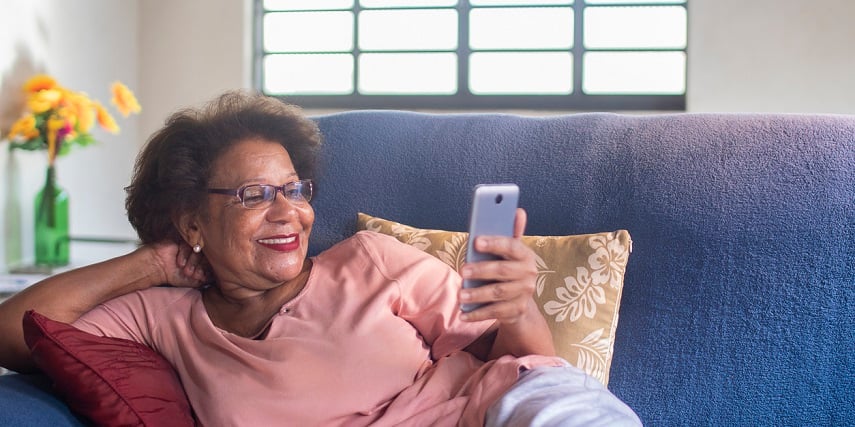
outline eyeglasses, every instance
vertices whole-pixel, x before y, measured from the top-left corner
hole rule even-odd
[[[284,184],[280,186],[265,184],[257,184],[244,186],[236,189],[223,189],[209,188],[206,192],[214,194],[222,194],[236,196],[244,207],[248,209],[261,209],[270,206],[275,200],[277,192],[281,192],[287,201],[296,204],[308,204],[312,198],[313,192],[313,183],[310,179],[305,179]]]

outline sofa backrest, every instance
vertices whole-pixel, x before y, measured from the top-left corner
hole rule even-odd
[[[596,113],[537,118],[495,114],[427,114],[393,111],[358,111],[316,117],[325,139],[314,207],[317,215],[310,250],[314,254],[353,233],[358,211],[419,227],[458,230],[465,229],[472,186],[484,182],[516,182],[521,188],[520,204],[529,212],[528,234],[559,235],[628,229],[635,245],[627,269],[609,388],[636,410],[646,424],[839,424],[855,419],[851,389],[855,389],[855,272],[855,176],[855,116],[742,114],[672,114],[641,116]]]

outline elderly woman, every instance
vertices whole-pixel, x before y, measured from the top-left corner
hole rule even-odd
[[[150,140],[138,158],[126,203],[129,219],[143,244],[127,255],[51,277],[0,305],[0,364],[16,371],[34,370],[20,325],[23,312],[32,309],[96,335],[126,338],[151,346],[173,364],[202,425],[474,425],[534,422],[536,416],[548,424],[568,420],[639,423],[633,412],[599,385],[555,356],[550,334],[532,299],[535,271],[532,253],[516,238],[481,237],[476,248],[500,256],[502,260],[466,265],[459,274],[430,256],[378,233],[362,232],[309,259],[307,249],[315,214],[310,203],[314,190],[311,178],[320,140],[317,127],[295,107],[259,95],[231,91],[200,110],[179,111]],[[461,276],[493,282],[481,288],[461,290]],[[459,310],[462,302],[488,304],[467,314]],[[515,235],[523,234],[525,213],[518,211]],[[547,391],[562,383],[559,395]]]

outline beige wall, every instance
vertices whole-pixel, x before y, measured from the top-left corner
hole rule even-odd
[[[148,135],[160,127],[168,114],[177,108],[206,101],[227,89],[250,87],[251,40],[249,34],[251,0],[145,0],[139,2],[140,10],[139,20],[140,82],[141,101],[148,109],[148,113],[142,117],[142,135]]]
[[[687,107],[689,111],[811,112],[855,114],[855,24],[855,2],[848,0],[816,0],[812,1],[790,0],[689,0],[690,39]]]
[[[134,88],[144,108],[141,116],[120,122],[124,131],[118,136],[101,135],[102,143],[61,159],[59,176],[71,194],[71,229],[73,236],[134,237],[124,215],[122,187],[127,184],[134,156],[146,138],[174,109],[206,100],[226,89],[250,86],[250,36],[251,0],[0,0],[0,130],[4,131],[20,110],[19,85],[34,72],[47,71],[67,85],[101,99],[109,98],[107,84],[117,78]],[[690,112],[814,112],[855,114],[855,24],[855,2],[848,0],[689,0],[690,37],[687,105]],[[43,160],[37,155],[21,152],[11,156],[0,148],[0,221],[5,245],[0,248],[0,268],[29,258],[32,251],[32,200],[43,174]]]

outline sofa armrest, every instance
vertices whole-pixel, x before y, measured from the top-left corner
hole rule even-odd
[[[11,373],[6,375],[0,375],[0,426],[85,426],[56,395],[51,392],[51,384],[49,379],[42,375],[28,375]]]

